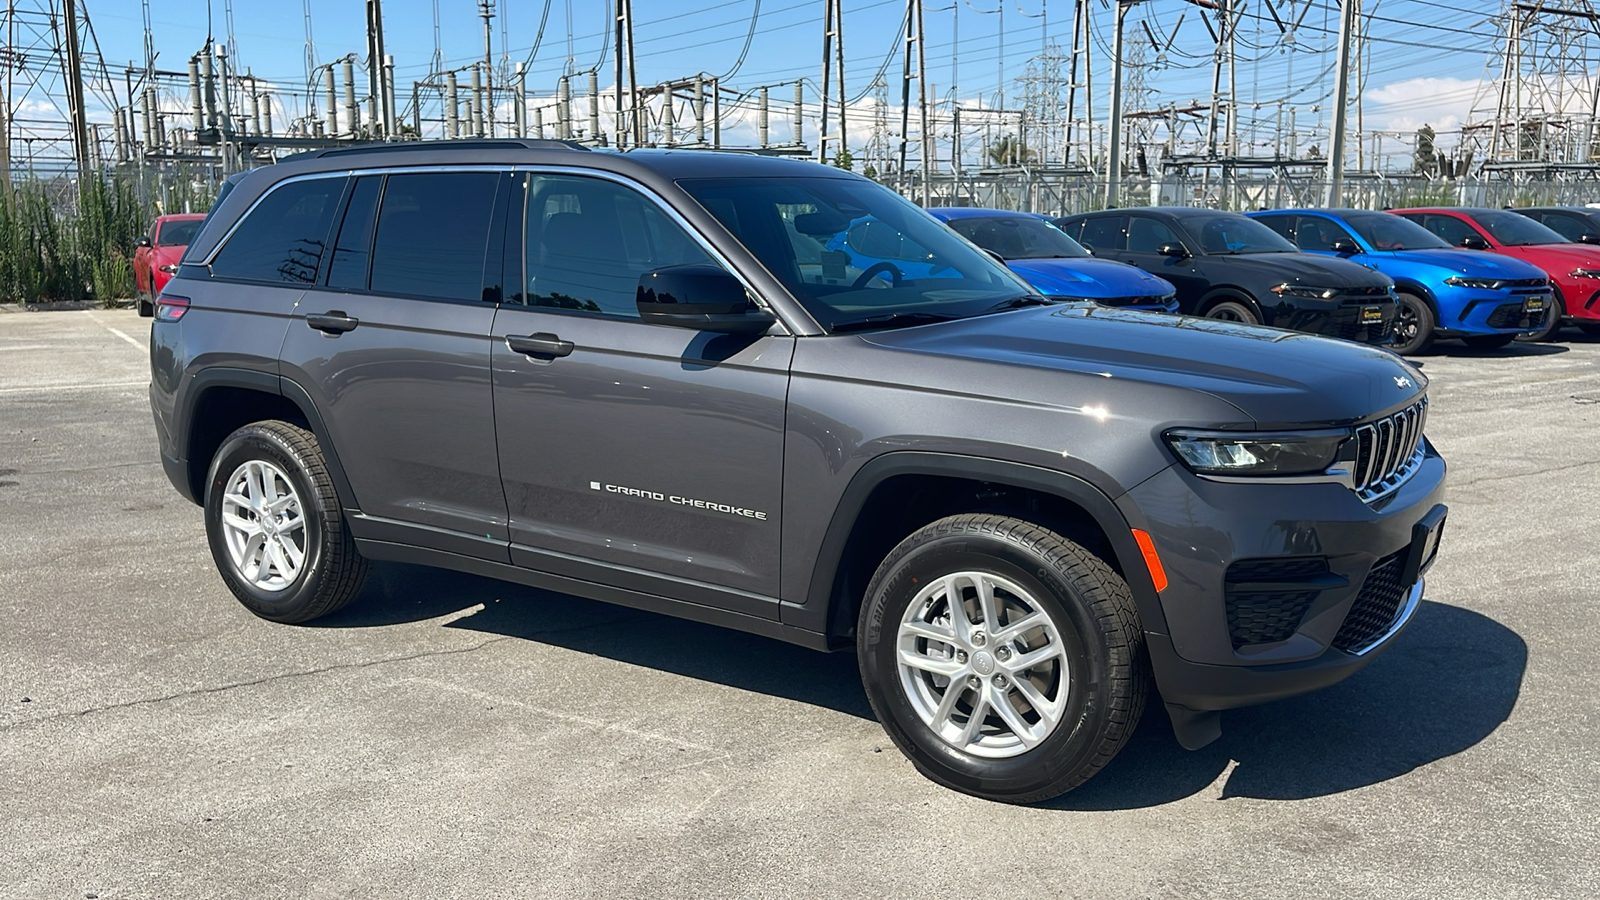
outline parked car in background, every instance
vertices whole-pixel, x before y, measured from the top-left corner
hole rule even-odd
[[[1295,245],[1262,224],[1238,213],[1175,207],[1104,210],[1061,218],[1055,222],[1097,257],[1130,263],[1175,285],[1181,313],[1250,324],[1262,324],[1372,344],[1389,343],[1396,302],[1391,278],[1357,263],[1301,252]]]
[[[1589,244],[1600,244],[1600,209],[1580,206],[1550,206],[1541,207],[1511,208],[1511,210],[1539,222],[1570,241]]]
[[[139,315],[153,316],[154,299],[176,271],[189,243],[197,233],[205,218],[205,214],[174,214],[157,217],[148,234],[137,242],[133,263],[138,299]]]
[[[984,250],[1002,259],[1006,265],[1047,298],[1092,301],[1104,306],[1172,313],[1178,310],[1174,285],[1131,265],[1096,258],[1047,219],[1034,214],[991,209],[946,207],[927,210]]]
[[[1381,212],[1347,209],[1301,209],[1257,212],[1247,214],[1298,245],[1303,251],[1344,258],[1370,267],[1394,279],[1398,300],[1392,349],[1403,354],[1424,352],[1438,338],[1460,338],[1469,346],[1482,350],[1505,346],[1521,333],[1540,328],[1549,314],[1552,297],[1546,273],[1530,264],[1504,256],[1492,256],[1449,247],[1442,239],[1413,222]]]
[[[1553,304],[1542,326],[1519,339],[1548,340],[1565,324],[1576,324],[1591,335],[1600,333],[1600,247],[1571,242],[1546,226],[1513,211],[1481,208],[1416,208],[1389,211],[1417,223],[1453,246],[1496,253],[1531,263],[1546,273],[1553,287]]]

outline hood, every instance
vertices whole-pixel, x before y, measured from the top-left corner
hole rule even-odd
[[[891,349],[1028,368],[1095,376],[1203,392],[1236,407],[1258,427],[1317,427],[1346,424],[1401,407],[1419,396],[1428,381],[1419,370],[1384,349],[1272,328],[1245,326],[1213,320],[1078,305],[1062,307],[1038,307],[862,336],[870,342]],[[1071,396],[1058,398],[1064,406],[1073,403]]]
[[[1007,261],[1007,267],[1028,281],[1030,285],[1046,296],[1099,300],[1112,298],[1164,296],[1175,292],[1171,284],[1134,266],[1115,261],[1090,258],[1064,259],[1016,259]]]
[[[1206,256],[1207,260],[1217,261],[1242,272],[1253,272],[1263,279],[1319,287],[1346,288],[1389,287],[1393,283],[1390,278],[1365,265],[1339,258],[1299,252],[1272,253]]]
[[[1439,248],[1395,251],[1382,251],[1369,255],[1377,264],[1388,258],[1401,263],[1442,268],[1456,274],[1474,277],[1513,279],[1543,278],[1545,273],[1536,267],[1516,259],[1496,254],[1464,249]]]
[[[1552,275],[1565,275],[1574,268],[1600,268],[1600,246],[1575,243],[1496,247],[1496,252],[1512,256],[1546,269]]]

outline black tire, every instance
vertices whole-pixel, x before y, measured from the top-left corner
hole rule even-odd
[[[868,699],[889,737],[923,775],[954,790],[997,801],[1023,804],[1051,798],[1077,787],[1104,767],[1127,742],[1143,712],[1149,679],[1139,618],[1127,585],[1107,564],[1078,545],[1043,527],[1003,515],[967,514],[937,520],[902,541],[883,561],[868,586],[857,626],[858,661]],[[900,625],[920,592],[948,574],[975,572],[1006,579],[1023,590],[1034,607],[1047,614],[1063,648],[1055,689],[1067,691],[1054,727],[1034,746],[1003,758],[976,755],[943,739],[921,716],[900,676]],[[1032,636],[1007,645],[1022,655],[1038,649]],[[995,638],[991,660],[1004,659],[1000,637]],[[980,720],[980,731],[1002,718],[997,713]],[[955,659],[954,646],[926,642],[921,646],[948,648]],[[983,680],[1005,683],[985,672]],[[970,664],[980,672],[976,651]],[[959,676],[968,685],[978,677]]]
[[[1542,325],[1536,330],[1516,335],[1515,340],[1522,342],[1541,342],[1553,340],[1559,334],[1566,312],[1563,301],[1558,292],[1553,292],[1552,301],[1547,317]]]
[[[137,298],[136,302],[137,314],[142,317],[153,317],[154,313],[154,308],[153,301],[146,296],[141,294]]]
[[[1475,335],[1462,338],[1464,344],[1470,348],[1477,350],[1492,350],[1502,348],[1510,344],[1518,336],[1508,334],[1504,335]]]
[[[1411,293],[1399,292],[1394,324],[1394,343],[1389,348],[1398,354],[1407,355],[1423,353],[1434,343],[1436,322],[1434,315],[1426,300]]]
[[[1237,301],[1223,301],[1209,308],[1204,315],[1207,318],[1253,325],[1260,324],[1260,318],[1248,305]]]
[[[1600,337],[1600,323],[1592,322],[1581,322],[1577,326],[1583,334],[1590,336]]]
[[[368,574],[368,563],[357,551],[316,437],[309,431],[283,421],[261,421],[237,429],[222,444],[210,465],[205,500],[205,521],[212,555],[227,587],[244,606],[259,617],[281,623],[302,623],[324,616],[346,605],[360,593]],[[266,590],[256,585],[233,561],[223,527],[223,494],[240,467],[253,460],[269,463],[284,475],[299,499],[303,529],[303,559],[297,575],[279,590]]]

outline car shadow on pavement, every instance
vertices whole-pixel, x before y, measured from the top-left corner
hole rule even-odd
[[[1059,809],[1106,810],[1148,807],[1183,799],[1206,790],[1227,773],[1216,798],[1299,799],[1330,795],[1382,782],[1465,750],[1482,741],[1507,719],[1519,695],[1528,649],[1516,632],[1477,612],[1437,602],[1423,602],[1407,631],[1382,655],[1346,681],[1310,695],[1223,713],[1223,737],[1197,752],[1185,752],[1175,742],[1164,709],[1152,702],[1136,734],[1108,767],[1076,791],[1043,805]]]
[[[1458,341],[1443,341],[1431,347],[1420,356],[1424,359],[1435,356],[1442,356],[1480,358],[1502,358],[1533,357],[1566,353],[1570,350],[1564,337],[1560,343],[1536,343],[1516,342],[1492,349],[1478,349],[1470,347]]]
[[[434,619],[469,610],[444,626],[530,640],[741,689],[797,701],[871,720],[875,719],[861,687],[853,653],[821,653],[781,641],[696,622],[441,569],[390,563],[375,563],[366,590],[349,607],[306,626],[342,628],[385,626]]]

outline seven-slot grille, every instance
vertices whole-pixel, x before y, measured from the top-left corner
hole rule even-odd
[[[1428,403],[1425,397],[1410,406],[1383,419],[1358,426],[1356,430],[1357,457],[1352,475],[1353,486],[1366,502],[1371,502],[1394,491],[1415,468],[1420,450]]]

